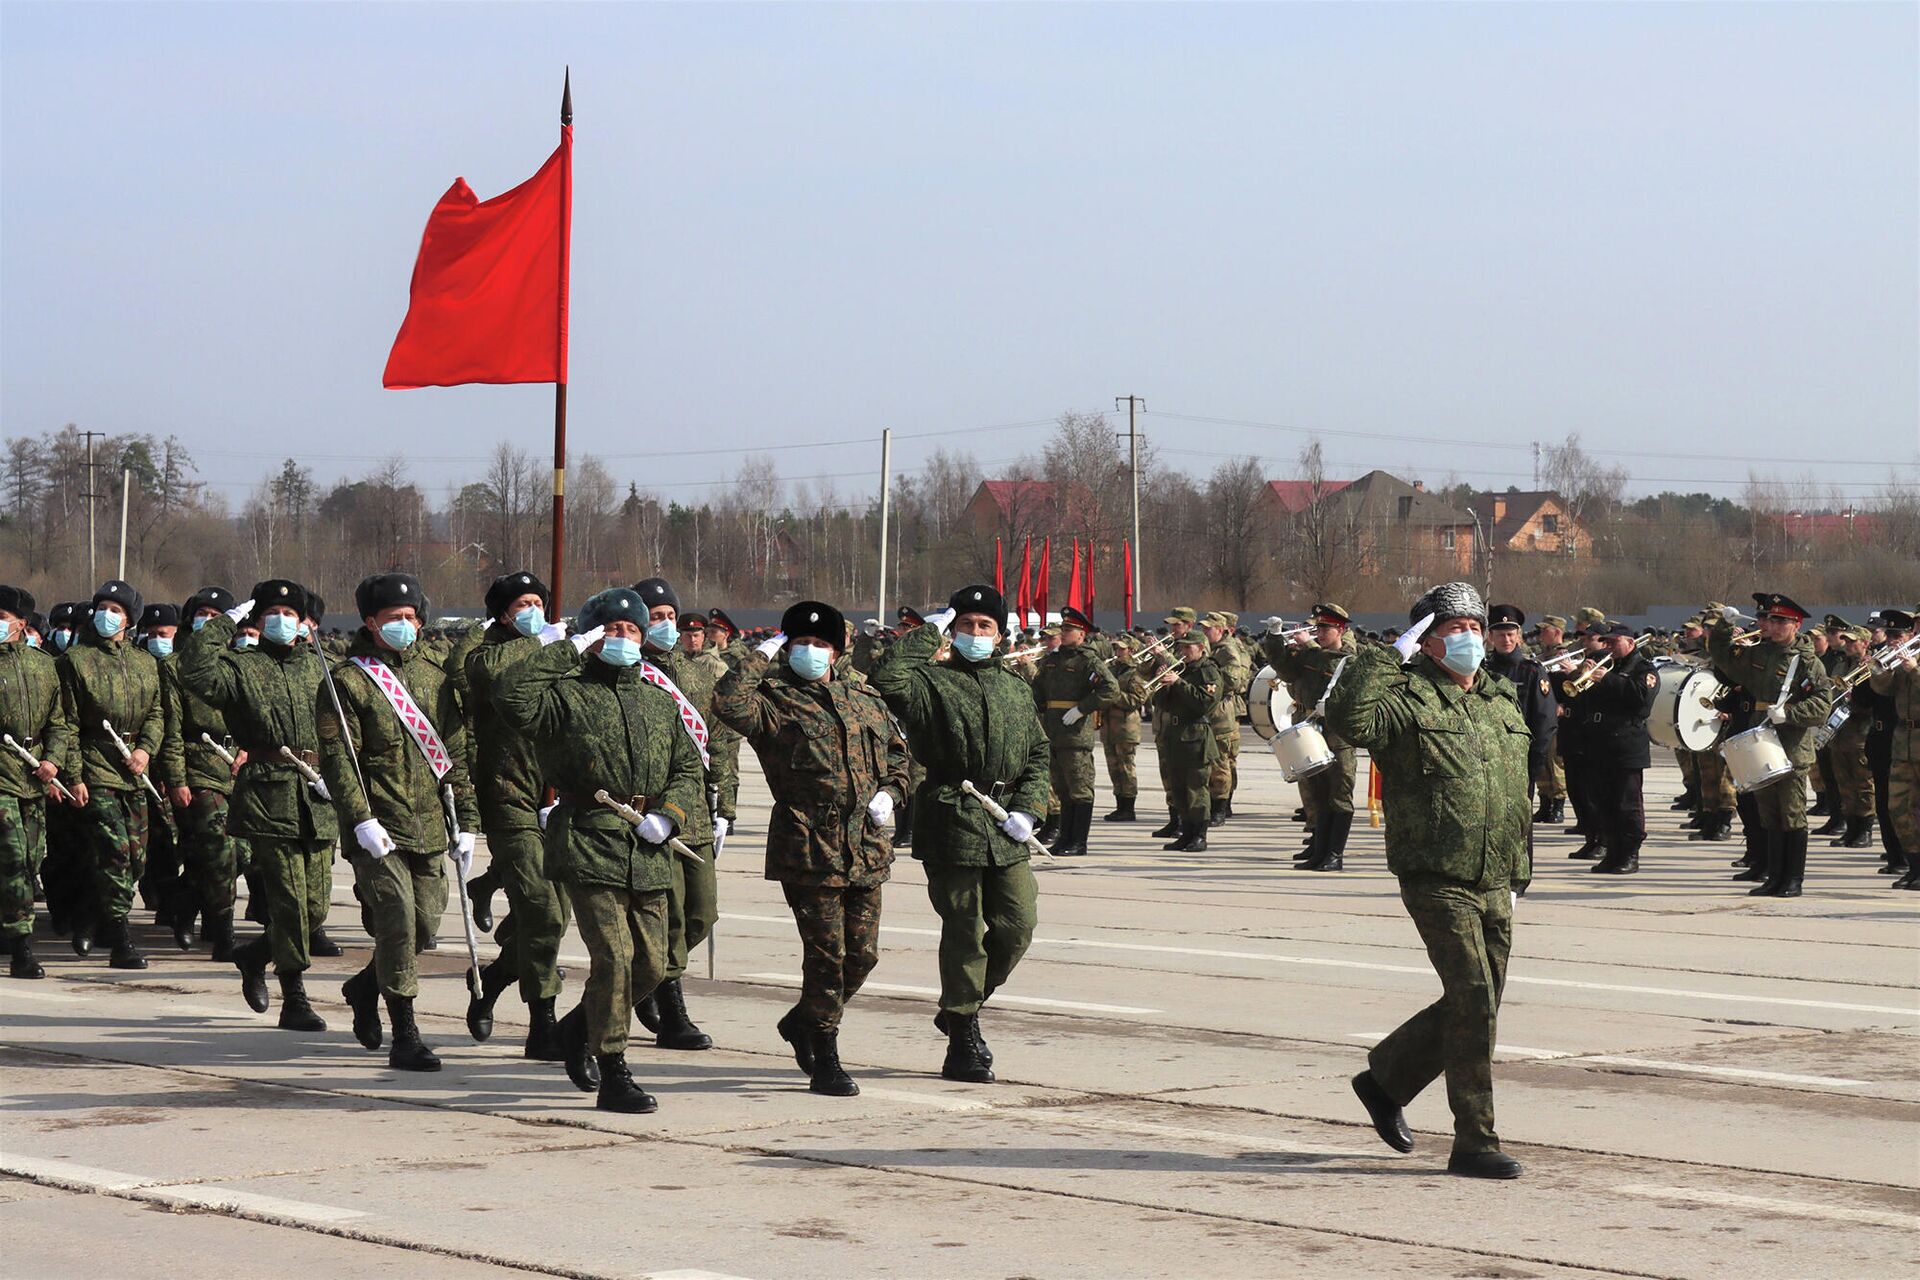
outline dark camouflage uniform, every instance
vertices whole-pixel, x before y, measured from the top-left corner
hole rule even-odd
[[[906,749],[879,694],[858,680],[803,681],[784,666],[771,672],[768,658],[753,651],[719,683],[714,700],[716,714],[753,746],[774,799],[766,846],[766,879],[781,881],[801,938],[803,989],[795,1012],[808,1025],[828,1031],[838,1027],[842,1010],[877,964],[881,887],[889,875],[893,855],[889,830],[872,826],[866,805],[883,790],[903,807],[907,784]]]
[[[1511,893],[1529,882],[1527,760],[1532,737],[1509,684],[1480,670],[1465,690],[1428,656],[1403,669],[1392,649],[1362,648],[1328,699],[1327,721],[1342,737],[1368,750],[1381,773],[1388,863],[1443,987],[1443,996],[1386,1037],[1370,1054],[1370,1073],[1394,1103],[1405,1106],[1437,1076],[1445,1074],[1458,1154],[1498,1149],[1492,1094],[1492,1056],[1512,930]]]
[[[0,756],[0,938],[30,935],[33,925],[34,881],[46,852],[45,809],[47,785],[33,777],[24,760],[8,748]],[[69,783],[75,738],[65,711],[56,660],[16,639],[0,645],[0,729],[44,761],[52,760],[63,783]]]
[[[670,695],[645,681],[637,667],[620,668],[577,653],[572,644],[559,641],[501,672],[492,697],[498,713],[532,741],[541,773],[557,790],[558,800],[545,832],[546,872],[566,888],[592,963],[583,993],[588,1050],[596,1055],[624,1053],[635,1003],[653,993],[667,967],[667,902],[675,854],[641,839],[631,822],[592,799],[597,790],[667,817],[683,833],[705,808],[701,762]]]
[[[70,788],[76,780],[88,786],[89,802],[85,809],[89,870],[96,908],[103,920],[124,920],[131,908],[135,885],[144,870],[148,828],[148,795],[101,724],[108,720],[130,749],[147,751],[151,764],[160,755],[165,725],[158,664],[151,654],[133,645],[130,639],[106,640],[88,625],[58,661],[66,714],[76,730],[79,744],[77,775],[65,779]]]

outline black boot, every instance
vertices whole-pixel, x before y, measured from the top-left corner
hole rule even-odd
[[[1312,870],[1320,872],[1339,872],[1344,870],[1344,852],[1354,818],[1353,812],[1331,812],[1327,818],[1327,836],[1321,859],[1310,866]]]
[[[493,1010],[499,995],[514,983],[515,979],[506,975],[506,967],[498,959],[480,969],[480,995],[470,994],[465,1020],[475,1042],[486,1042],[493,1032]]]
[[[204,921],[203,936],[209,945],[212,959],[217,962],[230,962],[233,957],[233,918],[230,908],[228,911],[208,914]]]
[[[815,1029],[809,1037],[812,1062],[810,1092],[835,1097],[851,1097],[859,1094],[859,1087],[843,1068],[839,1059],[837,1045],[837,1029]]]
[[[1221,826],[1227,819],[1227,801],[1223,798],[1214,798],[1211,802],[1209,813],[1209,826]]]
[[[1828,821],[1812,833],[1818,836],[1829,836],[1841,833],[1846,828],[1846,818],[1838,812],[1834,812],[1828,817]],[[1815,816],[1816,812],[1820,814],[1826,814],[1824,809],[1820,810],[1808,809],[1808,816]]]
[[[248,902],[243,919],[266,926],[269,922],[264,894],[261,888],[259,878],[255,872],[248,870],[242,875],[247,888]]]
[[[412,998],[388,995],[385,1000],[393,1037],[389,1053],[389,1065],[391,1069],[420,1072],[433,1072],[441,1069],[441,1060],[424,1044],[415,1021]]]
[[[1565,802],[1563,798],[1555,798],[1552,803],[1551,813],[1546,822],[1552,824],[1563,824],[1565,814]]]
[[[175,901],[170,914],[171,931],[177,948],[182,951],[191,951],[195,944],[194,922],[199,912],[199,904],[190,886],[184,879],[178,883],[174,896]]]
[[[127,920],[123,919],[110,922],[107,929],[107,939],[111,948],[109,964],[111,968],[129,970],[145,970],[149,963],[131,937]]]
[[[1784,883],[1785,863],[1785,832],[1768,829],[1761,832],[1763,882],[1749,892],[1749,896],[1777,896]]]
[[[1611,875],[1627,875],[1636,873],[1639,868],[1638,852],[1639,843],[1630,841],[1616,841],[1608,846],[1605,857],[1589,869],[1591,873]]]
[[[1582,846],[1567,855],[1569,859],[1588,860],[1594,860],[1604,857],[1606,850],[1606,843],[1604,837],[1597,835],[1588,835]]]
[[[325,1032],[328,1025],[314,1010],[305,991],[301,972],[278,974],[282,999],[278,1025],[280,1029],[307,1032]]]
[[[1670,808],[1675,811],[1684,811],[1692,809],[1698,803],[1698,793],[1695,785],[1689,784],[1683,789],[1683,793],[1672,801]]]
[[[1172,851],[1185,849],[1188,838],[1184,822],[1177,816],[1171,825],[1173,838],[1169,843],[1162,845],[1163,850]]]
[[[1103,816],[1102,820],[1109,822],[1131,822],[1136,821],[1135,806],[1136,798],[1131,796],[1125,797],[1116,796],[1115,807],[1113,811]]]
[[[1816,791],[1814,803],[1806,809],[1807,816],[1825,816],[1835,812],[1828,793],[1823,791]]]
[[[309,956],[328,958],[338,958],[344,953],[339,945],[331,939],[323,926],[314,929],[309,935]]]
[[[665,1049],[688,1050],[705,1050],[712,1047],[712,1039],[691,1022],[686,1007],[680,979],[664,980],[654,994],[660,1013],[660,1027],[656,1037],[656,1046]]]
[[[241,975],[243,997],[250,1009],[257,1013],[265,1013],[270,1005],[270,997],[266,980],[266,969],[270,956],[265,937],[259,937],[234,949],[232,961]]]
[[[1088,845],[1093,817],[1094,803],[1090,799],[1072,806],[1068,819],[1073,823],[1072,840],[1073,856],[1085,856],[1088,852]]]
[[[1404,1153],[1413,1151],[1414,1139],[1406,1124],[1402,1108],[1389,1097],[1368,1070],[1353,1077],[1351,1083],[1353,1090],[1367,1111],[1376,1133],[1394,1150]]]
[[[597,1060],[599,1082],[596,1103],[597,1109],[626,1114],[650,1114],[657,1110],[657,1100],[639,1087],[634,1080],[626,1063],[624,1053],[598,1055]]]
[[[978,1016],[975,1016],[969,1024],[958,1015],[952,1015],[943,1010],[936,1014],[934,1021],[936,1028],[950,1037],[956,1028],[962,1028],[971,1036],[976,1054],[986,1067],[991,1068],[994,1060],[992,1052],[980,1032]]]
[[[797,1007],[783,1016],[776,1026],[777,1032],[792,1048],[797,1066],[804,1074],[813,1075],[814,1061],[811,1037],[813,1030],[802,1017]]]
[[[977,1036],[978,1012],[967,1015],[947,1015],[949,1044],[941,1075],[946,1079],[976,1083],[991,1083],[996,1079],[981,1051],[983,1047]]]
[[[593,1055],[587,1049],[587,1031],[583,1005],[577,1005],[558,1022],[556,1029],[567,1074],[576,1088],[583,1092],[594,1092],[600,1079]]]
[[[1903,874],[1889,886],[1895,889],[1906,890],[1920,889],[1920,863],[1910,863],[1905,866]]]
[[[661,1026],[661,1016],[655,993],[650,992],[647,996],[635,1003],[635,1014],[642,1025],[650,1034],[657,1034]]]
[[[523,1058],[539,1061],[563,1061],[564,1054],[559,1041],[553,997],[536,997],[528,1006],[530,1023],[523,1049]]]
[[[70,946],[76,956],[86,959],[91,953],[96,925],[93,917],[85,908],[76,910],[71,924]]]
[[[1783,874],[1780,889],[1772,896],[1791,897],[1801,896],[1808,848],[1808,832],[1803,828],[1784,832],[1782,843]]]
[[[30,935],[18,935],[13,944],[9,967],[9,976],[16,979],[40,979],[45,977],[45,969],[38,961],[34,954]]]
[[[1688,818],[1682,825],[1682,829],[1693,830],[1700,829],[1708,819],[1708,815],[1703,811],[1697,810],[1690,814]]]
[[[1178,814],[1170,811],[1168,822],[1159,828],[1149,833],[1150,838],[1157,839],[1177,838],[1180,830],[1180,820]]]
[[[352,1031],[357,1041],[367,1050],[378,1050],[383,1044],[384,1030],[380,1015],[380,993],[374,967],[371,962],[344,983],[340,991],[352,1010]]]
[[[495,928],[495,918],[490,904],[498,883],[491,866],[488,870],[470,879],[467,884],[468,895],[474,927],[481,933],[489,933]]]
[[[1059,811],[1048,815],[1043,823],[1034,833],[1034,837],[1042,843],[1050,846],[1060,835],[1062,824],[1062,815]]]
[[[1840,847],[1857,849],[1873,847],[1871,835],[1874,821],[1870,815],[1866,817],[1848,817],[1845,831],[1841,839],[1833,843]]]
[[[892,840],[892,847],[897,848],[910,847],[912,842],[914,807],[913,797],[909,795],[905,802],[896,812],[896,825]]]
[[[1060,818],[1058,834],[1050,849],[1055,857],[1083,856],[1087,849],[1079,830],[1081,804],[1069,800],[1064,804]],[[1090,803],[1087,807],[1090,813]]]
[[[1547,797],[1543,796],[1539,798],[1539,805],[1532,819],[1535,823],[1547,823],[1551,821],[1552,803]]]

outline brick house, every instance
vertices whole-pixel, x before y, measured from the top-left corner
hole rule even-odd
[[[1564,499],[1554,491],[1509,491],[1502,493],[1485,492],[1474,495],[1467,506],[1480,519],[1492,549],[1498,553],[1544,553],[1573,555],[1592,546],[1587,532],[1571,514]]]

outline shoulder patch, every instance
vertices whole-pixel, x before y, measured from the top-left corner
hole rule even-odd
[[[1656,687],[1658,683],[1658,677],[1656,673],[1650,672],[1645,677],[1645,684],[1650,688]]]
[[[1539,680],[1539,687],[1540,691],[1543,696],[1548,696],[1551,692],[1549,680],[1543,675]]]

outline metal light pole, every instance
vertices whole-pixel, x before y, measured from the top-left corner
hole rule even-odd
[[[882,430],[879,533],[878,542],[879,560],[876,615],[882,626],[886,626],[888,589],[888,529],[889,521],[891,428]]]

